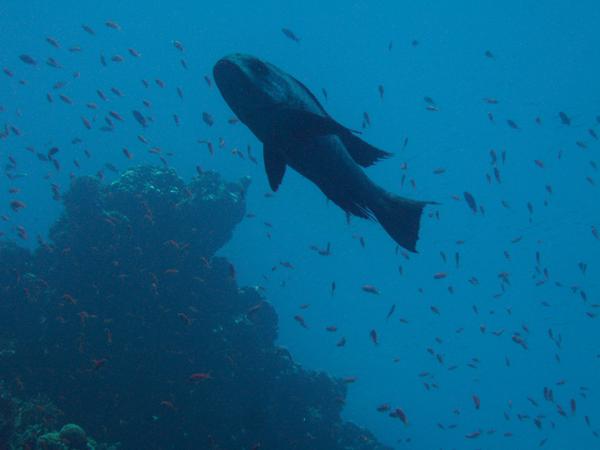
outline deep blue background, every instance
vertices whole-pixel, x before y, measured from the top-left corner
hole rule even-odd
[[[599,429],[600,334],[597,319],[586,315],[600,313],[600,242],[592,234],[592,225],[600,229],[600,185],[600,175],[589,162],[600,162],[598,142],[586,131],[592,127],[600,134],[599,37],[600,6],[592,0],[569,4],[557,1],[368,2],[322,1],[123,2],[3,1],[0,7],[0,64],[16,73],[13,79],[0,73],[0,126],[13,123],[23,134],[0,141],[1,162],[12,154],[23,177],[15,181],[0,178],[0,213],[11,217],[0,228],[13,240],[18,223],[27,228],[31,247],[60,213],[60,205],[51,199],[50,182],[68,188],[69,173],[94,175],[107,161],[122,169],[141,163],[160,163],[135,136],[141,133],[165,153],[170,165],[188,180],[198,165],[221,172],[226,178],[253,177],[247,208],[258,217],[245,220],[221,254],[233,260],[241,284],[264,285],[280,316],[280,340],[301,364],[339,376],[358,376],[347,399],[346,418],[371,429],[384,442],[395,446],[398,439],[412,438],[412,448],[531,448],[547,437],[546,448],[597,448],[600,442],[591,432]],[[390,190],[413,198],[439,201],[440,220],[425,217],[418,254],[405,259],[379,225],[354,219],[347,227],[344,215],[307,181],[289,170],[277,195],[268,199],[259,143],[242,124],[228,125],[230,113],[217,91],[203,80],[218,58],[235,50],[255,54],[294,74],[322,98],[321,87],[330,93],[324,107],[341,123],[357,129],[366,110],[373,121],[364,138],[397,156],[367,171],[372,178]],[[489,150],[506,151],[506,164],[499,164],[503,182],[488,184],[484,174],[492,172]],[[154,123],[144,130],[131,118],[130,109],[142,109],[141,99],[151,100]],[[60,173],[25,150],[28,145],[43,153],[55,145],[59,147]],[[403,409],[410,419],[407,427],[375,410],[384,401]],[[109,109],[125,117],[112,134],[97,131]],[[461,198],[467,190],[485,207],[485,215],[474,215]],[[543,400],[543,386],[550,386],[569,417],[557,415],[556,406]],[[550,277],[544,285],[536,286],[536,250]],[[74,106],[62,103],[51,86],[60,79],[70,83],[60,91],[73,99]],[[223,136],[226,146],[211,157],[198,138],[217,142]],[[245,154],[248,143],[259,160],[257,166],[230,153],[235,146]],[[324,246],[331,241],[333,255],[324,258],[309,250],[311,244]],[[99,54],[124,56],[125,62],[100,66]],[[7,204],[13,196],[29,205],[17,214]],[[499,272],[509,272],[510,284],[501,298]],[[37,67],[25,66],[17,57],[25,52],[38,60]],[[301,39],[299,45],[283,36],[281,27],[290,27]],[[360,286],[369,283],[381,289],[380,297],[363,293]],[[528,351],[510,340],[516,331],[528,341]],[[423,96],[433,97],[440,111],[426,111]],[[213,114],[216,124],[210,128],[200,120],[203,111]],[[465,434],[478,430],[496,432],[468,441]],[[83,127],[80,116],[97,119],[91,132]],[[57,70],[43,63],[51,55],[65,67]],[[558,111],[565,111],[573,121],[569,127],[559,122]],[[377,330],[381,344],[375,347],[368,336],[371,329]],[[121,23],[121,32],[103,26],[106,19]],[[302,314],[310,329],[300,328],[292,316]],[[63,48],[54,50],[44,39],[55,36]],[[563,336],[559,350],[546,332]],[[107,105],[96,96],[100,88],[111,98]],[[95,38],[81,30],[81,23],[95,28]],[[174,38],[185,44],[184,54],[172,47]],[[532,423],[537,415],[544,415],[542,431]],[[96,113],[83,106],[91,100],[101,107]],[[481,410],[473,408],[472,394],[481,397]],[[577,399],[577,414],[571,416],[569,399]],[[131,162],[121,154],[125,146],[135,155]],[[128,55],[128,46],[141,52],[139,60]],[[82,53],[69,53],[65,48],[80,44]],[[507,118],[519,123],[519,131],[507,127]],[[426,348],[444,356],[441,366]],[[348,338],[344,349],[334,345],[341,336]],[[484,104],[483,97],[498,98],[498,105]],[[448,272],[446,279],[433,280],[434,272]],[[378,84],[386,86],[383,102],[378,96]],[[123,91],[123,99],[110,93],[111,86]],[[397,312],[387,321],[385,316],[393,303]],[[13,185],[23,190],[14,196],[6,192]],[[585,275],[577,268],[580,261],[589,265]],[[367,246],[363,249],[354,235],[363,235]],[[460,253],[460,269],[453,264],[455,251]],[[186,96],[181,101],[174,90],[181,86]],[[181,126],[176,128],[171,114],[181,116]],[[334,298],[329,294],[332,280],[338,285]],[[186,72],[178,62],[183,56],[190,67]],[[292,262],[294,270],[282,268],[280,261]],[[327,325],[337,325],[338,333],[325,332]],[[47,103],[46,92],[54,92],[55,102]],[[163,90],[153,82],[158,78],[166,82]],[[428,392],[422,382],[440,386]],[[150,89],[143,88],[141,78],[151,81]],[[479,280],[478,287],[467,283],[472,276]],[[71,145],[72,138],[81,137],[83,144]],[[478,357],[477,369],[466,365]],[[483,56],[490,49],[495,59]]]

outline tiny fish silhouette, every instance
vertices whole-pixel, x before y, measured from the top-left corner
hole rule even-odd
[[[464,193],[464,197],[468,205],[473,211],[475,213],[479,212],[478,211],[477,205],[473,195],[468,192],[465,191]]]
[[[289,39],[298,43],[300,42],[300,38],[291,30],[287,28],[282,28],[281,30],[284,35]]]

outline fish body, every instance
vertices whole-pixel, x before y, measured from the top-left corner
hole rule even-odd
[[[282,28],[281,30],[284,35],[289,39],[298,43],[300,42],[300,38],[291,30],[287,28]]]
[[[27,54],[23,54],[19,56],[19,57],[22,62],[29,65],[34,65],[34,67],[37,63],[35,59],[29,55]]]
[[[346,212],[359,217],[377,220],[397,243],[409,250],[415,251],[422,211],[427,202],[412,201],[389,193],[370,180],[362,169],[392,155],[361,140],[354,132],[335,121],[324,109],[313,93],[298,80],[271,64],[249,55],[233,54],[218,60],[213,70],[213,77],[224,99],[236,115],[255,135],[264,144],[264,162],[270,186],[275,192],[281,184],[287,165],[317,185],[326,196]]]
[[[133,110],[132,113],[133,116],[138,123],[144,128],[148,127],[147,126],[147,121],[143,114],[137,110]]]

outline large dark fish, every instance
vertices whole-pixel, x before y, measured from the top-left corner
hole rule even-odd
[[[328,115],[317,99],[302,83],[273,65],[248,55],[232,54],[219,60],[213,70],[214,79],[225,100],[240,120],[249,127],[264,146],[264,162],[270,186],[275,192],[282,181],[287,165],[315,183],[326,196],[348,213],[359,217],[377,220],[397,243],[411,251],[416,251],[421,213],[427,202],[412,201],[389,193],[371,181],[360,167],[367,167],[391,154],[378,149],[365,142],[355,135],[353,131],[341,125]]]

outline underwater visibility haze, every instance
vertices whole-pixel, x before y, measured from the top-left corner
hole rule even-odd
[[[600,448],[600,115],[599,6],[596,2],[464,1],[190,2],[52,2],[4,0],[0,6],[3,44],[0,48],[0,386],[0,449],[157,449],[300,450]]]

